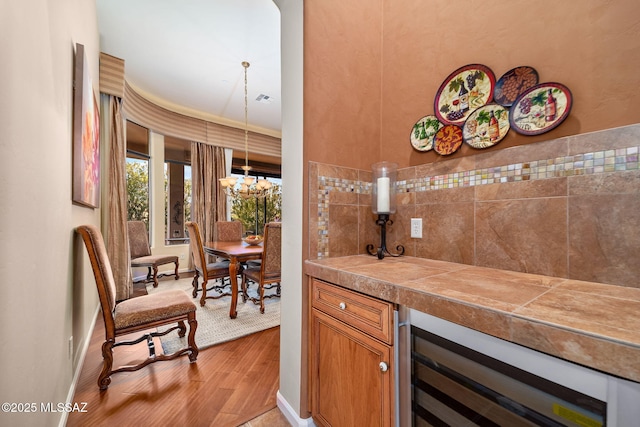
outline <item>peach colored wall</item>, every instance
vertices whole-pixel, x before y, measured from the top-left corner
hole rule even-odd
[[[305,2],[304,79],[304,153],[309,205],[305,206],[305,228],[310,230],[303,243],[311,259],[321,256],[325,247],[328,257],[360,252],[376,235],[366,197],[342,186],[366,182],[372,163],[389,159],[414,174],[411,180],[461,170],[474,170],[477,159],[505,159],[516,148],[527,149],[527,160],[538,161],[537,151],[543,148],[564,150],[568,143],[563,137],[577,137],[569,146],[579,148],[581,140],[589,141],[595,131],[612,131],[600,145],[613,144],[619,127],[640,123],[640,109],[634,92],[640,85],[640,3],[636,0],[563,2],[555,0],[488,2],[449,0],[325,0]],[[637,270],[608,264],[606,254],[579,255],[569,264],[568,259],[581,251],[580,245],[595,250],[616,239],[637,254],[637,234],[607,225],[608,235],[601,234],[606,218],[600,223],[589,222],[583,211],[600,215],[595,195],[578,217],[567,212],[568,203],[579,199],[570,197],[566,185],[589,181],[560,177],[561,196],[553,193],[557,188],[552,185],[536,199],[552,211],[539,219],[547,222],[549,215],[566,216],[563,233],[572,233],[574,242],[559,242],[554,256],[545,250],[545,242],[525,238],[511,243],[531,247],[541,252],[533,267],[525,249],[514,250],[517,260],[497,260],[490,250],[503,241],[490,233],[494,228],[489,210],[484,217],[474,216],[475,208],[509,206],[513,207],[505,217],[517,222],[519,215],[532,213],[526,207],[519,211],[516,203],[493,199],[483,190],[465,188],[422,193],[402,194],[395,233],[400,229],[404,241],[410,215],[424,216],[428,228],[435,208],[447,210],[446,203],[463,203],[448,197],[462,197],[472,211],[463,209],[458,219],[434,227],[430,242],[408,244],[409,255],[440,258],[459,262],[637,286],[626,274]],[[464,145],[456,154],[444,157],[433,152],[421,153],[411,148],[409,136],[414,123],[424,115],[433,114],[433,101],[440,84],[453,70],[470,63],[483,63],[499,75],[514,67],[525,64],[536,68],[542,81],[557,81],[569,87],[575,101],[569,118],[553,131],[537,136],[522,136],[512,131],[503,141],[491,149],[477,150]],[[633,215],[638,193],[630,190],[609,200]],[[616,273],[599,271],[586,278],[574,270],[603,265]],[[638,230],[638,217],[632,215],[625,218],[625,230]],[[509,186],[498,182],[492,190],[498,194],[507,190]],[[534,233],[539,222],[533,214],[528,220]],[[562,237],[551,228],[539,232]],[[480,240],[468,241],[464,229]],[[317,176],[336,178],[326,182],[318,182]],[[326,189],[335,185],[343,195]],[[624,179],[637,179],[637,171]]]
[[[379,146],[380,136],[382,49],[381,29],[382,21],[382,0],[322,0],[305,2],[304,34],[304,139],[306,159],[335,164],[367,168],[380,157]]]
[[[455,69],[470,63],[481,63],[491,68],[498,78],[511,68],[522,65],[532,66],[538,71],[541,82],[556,81],[567,85],[574,96],[574,105],[568,118],[558,127],[548,133],[532,137],[520,135],[512,130],[493,150],[640,122],[640,110],[634,96],[628,95],[640,82],[640,2],[633,0],[604,1],[598,0],[584,0],[579,3],[553,0],[489,2],[437,0],[433,1],[407,0],[384,2],[384,27],[381,157],[404,166],[446,160],[435,152],[421,153],[410,147],[409,134],[414,123],[425,115],[434,113],[433,101],[440,84]],[[455,158],[480,152],[464,144],[455,155]]]
[[[459,67],[471,63],[481,63],[490,67],[497,77],[515,66],[530,65],[537,69],[542,81],[558,81],[568,86],[574,95],[574,106],[567,120],[551,132],[537,136],[523,136],[511,131],[505,139],[489,151],[640,122],[640,111],[634,93],[640,85],[640,2],[634,0],[565,2],[554,0],[495,2],[436,0],[426,2],[422,0],[325,0],[305,2],[305,94],[305,140],[306,160],[366,169],[380,159],[398,162],[401,167],[418,165],[448,159],[433,152],[419,153],[410,146],[409,136],[412,126],[422,116],[433,113],[433,102],[436,91],[447,75]],[[462,157],[479,152],[465,145],[450,157]]]

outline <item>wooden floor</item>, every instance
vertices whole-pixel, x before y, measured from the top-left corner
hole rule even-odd
[[[141,426],[155,425],[214,426],[218,427],[242,425],[276,407],[276,394],[279,382],[279,327],[274,328],[232,341],[200,350],[196,363],[191,364],[186,356],[174,360],[155,363],[135,372],[125,372],[112,375],[112,381],[108,389],[102,392],[98,389],[97,380],[102,364],[101,346],[104,339],[104,327],[101,315],[97,320],[77,386],[73,403],[87,402],[86,413],[70,413],[66,426]],[[140,358],[145,358],[147,353],[146,343],[133,346],[117,347],[114,352],[114,366],[119,363],[127,364]],[[283,420],[277,409],[269,414]]]

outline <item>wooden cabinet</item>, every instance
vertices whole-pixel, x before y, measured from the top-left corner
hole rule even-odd
[[[393,426],[394,414],[394,312],[393,304],[363,295],[313,278],[311,284],[311,346],[310,351],[312,416],[317,425],[337,427],[346,426]]]

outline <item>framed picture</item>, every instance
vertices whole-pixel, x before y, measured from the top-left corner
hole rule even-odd
[[[93,89],[83,44],[76,44],[74,75],[73,116],[73,184],[72,195],[74,203],[92,208],[99,208],[100,194],[100,152],[99,129],[99,107]]]

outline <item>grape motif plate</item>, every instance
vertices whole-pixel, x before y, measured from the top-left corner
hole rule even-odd
[[[569,114],[572,106],[572,96],[570,90],[565,86],[559,83],[551,82],[540,84],[532,87],[521,94],[512,105],[509,116],[510,125],[516,132],[526,135],[538,135],[549,131],[553,129],[563,122]]]
[[[507,109],[500,105],[493,103],[479,108],[473,111],[466,120],[463,129],[463,138],[464,142],[476,149],[481,149],[490,147],[495,145],[503,139],[507,134],[510,128],[509,117],[509,113]],[[493,122],[495,117],[495,125]]]
[[[519,95],[528,89],[538,84],[539,78],[537,71],[533,68],[528,66],[519,66],[508,71],[500,77],[495,85],[493,98],[496,103],[506,107],[510,107]]]
[[[457,151],[462,144],[463,140],[462,135],[462,130],[459,126],[453,125],[444,125],[434,136],[433,143],[434,151],[442,155],[449,155]]]
[[[429,115],[422,118],[415,123],[412,129],[410,137],[411,143],[414,149],[423,152],[429,151],[433,149],[433,137],[439,129],[440,130],[444,125],[433,115]]]
[[[495,84],[495,76],[492,70],[482,64],[472,64],[460,68],[448,76],[441,85],[436,94],[434,105],[435,116],[444,124],[462,125],[472,111],[492,101]]]

